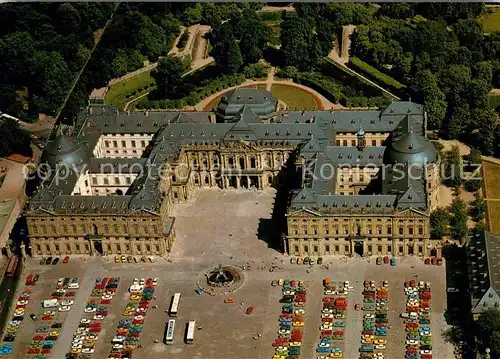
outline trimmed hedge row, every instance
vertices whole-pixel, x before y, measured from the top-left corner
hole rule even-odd
[[[352,97],[346,96],[342,91],[342,86],[334,81],[333,79],[326,77],[320,73],[299,73],[295,76],[294,81],[309,87],[319,92],[329,100],[334,103],[338,103],[347,107],[383,107],[388,105],[391,101],[388,97],[383,95],[371,97],[358,96]]]
[[[146,99],[142,99],[137,103],[136,108],[141,109],[167,109],[182,108],[186,106],[194,106],[203,99],[227,88],[239,85],[245,81],[245,76],[242,74],[235,74],[233,75],[224,75],[219,78],[211,79],[205,82],[202,87],[198,87],[185,97],[173,100],[169,99],[156,100],[150,101]]]
[[[405,86],[391,77],[381,72],[377,69],[367,63],[356,57],[350,57],[349,63],[354,70],[358,70],[364,74],[377,80],[388,86],[392,87],[394,89],[399,90],[405,88]]]

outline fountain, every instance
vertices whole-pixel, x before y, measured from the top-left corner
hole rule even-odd
[[[230,286],[234,282],[237,275],[233,269],[229,267],[224,267],[221,263],[218,267],[211,270],[206,274],[208,285],[218,287],[226,286]]]

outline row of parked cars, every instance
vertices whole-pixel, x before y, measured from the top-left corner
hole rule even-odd
[[[160,278],[135,278],[132,285],[129,288],[129,300],[122,314],[125,318],[121,319],[118,324],[115,337],[111,340],[112,346],[111,351],[108,358],[115,358],[128,359],[132,357],[132,353],[137,347],[140,335],[143,330],[145,316],[150,306],[150,302],[153,298],[156,286]]]
[[[156,259],[152,256],[144,256],[140,257],[134,256],[128,255],[130,256],[120,255],[116,255],[114,261],[115,259],[115,263],[130,263],[134,262],[137,263],[141,262],[145,263],[149,261],[151,263],[157,262],[156,261]]]
[[[344,334],[346,325],[345,316],[347,309],[347,299],[349,292],[353,289],[347,281],[334,285],[329,278],[325,278],[323,281],[325,297],[322,300],[321,322],[320,333],[320,341],[315,351],[321,354],[317,359],[334,358],[343,358],[343,352],[337,342],[344,340]]]
[[[278,283],[282,288],[282,297],[279,302],[283,304],[281,314],[279,318],[279,325],[278,336],[272,345],[275,349],[275,353],[272,359],[294,359],[300,357],[303,335],[303,328],[305,324],[304,317],[306,313],[304,308],[306,301],[306,292],[304,280],[288,280],[280,279]]]
[[[42,265],[55,265],[59,263],[60,259],[59,257],[52,257],[50,256],[46,258],[44,257],[41,259],[39,264]],[[65,256],[62,262],[65,264],[69,262],[69,256]]]
[[[81,319],[78,327],[75,333],[74,333],[70,351],[66,356],[69,359],[89,359],[95,351],[95,345],[99,337],[102,327],[102,322],[108,314],[108,306],[116,292],[120,279],[111,277],[107,277],[96,279],[90,298],[84,310],[85,315]]]
[[[14,311],[12,320],[8,322],[6,330],[6,334],[4,335],[3,342],[11,342],[15,341],[18,329],[22,322],[24,318],[25,311],[31,295],[31,289],[25,288],[20,295],[16,304]]]
[[[405,293],[407,297],[406,304],[406,312],[400,315],[404,319],[406,331],[406,359],[432,359],[432,335],[430,327],[431,305],[431,287],[429,282],[410,280],[405,282]]]
[[[386,338],[388,329],[388,281],[377,283],[372,280],[365,280],[363,284],[363,303],[360,309],[364,312],[363,319],[363,329],[361,337],[360,358],[365,359],[373,358],[378,359],[383,359],[387,356],[385,354],[387,342]]]

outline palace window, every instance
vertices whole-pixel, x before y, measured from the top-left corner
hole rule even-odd
[[[250,167],[252,168],[256,168],[256,160],[253,156],[250,160]]]
[[[304,245],[304,252],[307,253],[308,253],[308,246],[306,245]]]
[[[335,252],[339,252],[339,245],[335,245]]]
[[[387,250],[390,254],[392,251],[392,245],[388,245],[387,248]]]
[[[304,225],[303,228],[303,234],[306,234],[307,235],[308,230],[307,225]]]
[[[392,227],[393,226],[389,225],[387,227],[387,234],[390,234],[388,235],[392,234]]]
[[[349,253],[350,249],[349,251],[349,245],[345,245],[345,253]]]
[[[409,225],[408,230],[409,235],[413,235],[413,228],[414,227],[410,226]]]
[[[399,234],[402,235],[404,234],[404,230],[403,226],[400,226],[399,229]]]
[[[382,253],[382,245],[378,245],[377,247],[378,253]]]
[[[153,231],[154,234],[158,234],[158,232],[157,225],[153,225],[152,227]]]
[[[109,233],[109,225],[108,224],[104,224],[103,228],[104,226],[104,233]]]
[[[70,244],[66,244],[66,251],[67,253],[71,253],[71,248]]]
[[[329,245],[325,245],[325,251],[326,253],[330,253],[330,246]]]
[[[349,232],[348,225],[344,225],[343,228],[343,234],[348,234]]]
[[[136,143],[135,140],[131,140],[131,145],[134,149],[136,147]]]
[[[119,177],[115,177],[114,179],[115,183],[115,185],[120,185],[120,182]]]
[[[329,233],[329,226],[325,225],[324,228],[324,233],[328,235]]]
[[[418,229],[418,233],[419,235],[423,235],[424,228],[421,226],[419,226]]]
[[[143,226],[144,232],[145,234],[149,234],[149,229],[147,225],[145,225]]]
[[[113,227],[114,232],[117,233],[118,233],[119,229],[118,228],[118,224],[114,224]]]
[[[109,182],[107,177],[105,177],[103,178],[104,184],[105,185],[109,185]]]
[[[318,226],[313,226],[312,228],[313,232],[315,235],[318,234],[317,227]]]
[[[158,245],[156,245],[155,248],[156,248],[156,252],[158,252],[159,254],[160,250],[160,246]]]
[[[146,146],[145,141],[141,141],[141,147],[145,148]]]
[[[121,141],[122,147],[126,147],[126,141],[123,140]]]
[[[114,142],[113,140],[113,147],[117,148],[118,146],[116,139]]]
[[[372,235],[372,226],[370,225],[368,226],[367,227],[367,233],[370,235]]]

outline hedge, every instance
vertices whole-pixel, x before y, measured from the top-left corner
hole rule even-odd
[[[358,70],[363,73],[381,82],[386,85],[398,90],[405,88],[405,86],[391,77],[381,72],[377,69],[367,63],[356,57],[350,57],[350,61],[349,64],[356,70]]]

